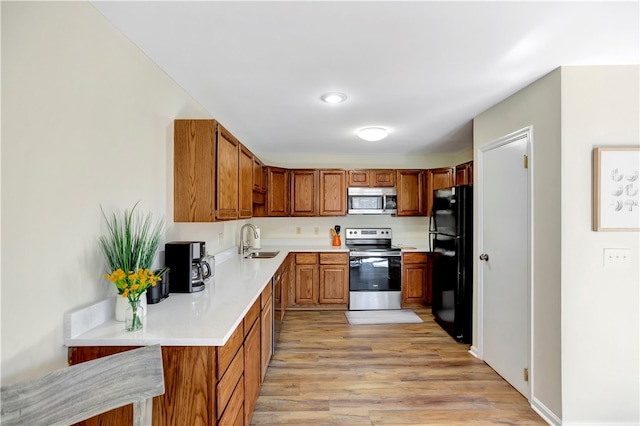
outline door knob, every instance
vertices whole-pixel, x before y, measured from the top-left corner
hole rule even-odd
[[[484,253],[479,256],[480,260],[484,261],[488,261],[489,259],[489,255]]]

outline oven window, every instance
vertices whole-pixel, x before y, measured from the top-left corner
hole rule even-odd
[[[400,291],[401,285],[401,256],[389,257],[363,256],[350,256],[350,266],[349,285],[350,291]]]
[[[359,209],[366,209],[371,210],[382,209],[382,196],[353,196],[349,196],[349,208],[358,210]]]

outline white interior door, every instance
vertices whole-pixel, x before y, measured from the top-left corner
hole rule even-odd
[[[528,399],[530,394],[530,388],[525,378],[525,370],[529,368],[530,341],[529,252],[530,248],[529,225],[529,174],[525,164],[525,157],[528,153],[529,143],[529,128],[506,137],[480,151],[479,195],[481,199],[479,214],[479,251],[489,259],[479,260],[479,282],[481,310],[481,351],[484,361]]]

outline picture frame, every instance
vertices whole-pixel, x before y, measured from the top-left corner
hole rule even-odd
[[[599,232],[604,231],[640,231],[640,147],[599,147],[593,149],[593,231]]]

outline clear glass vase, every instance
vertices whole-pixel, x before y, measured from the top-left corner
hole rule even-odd
[[[137,331],[142,329],[144,325],[144,308],[141,304],[140,300],[135,301],[129,301],[129,305],[126,310],[125,315],[125,327],[127,331]]]

